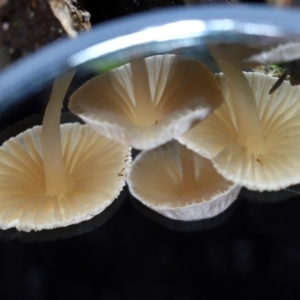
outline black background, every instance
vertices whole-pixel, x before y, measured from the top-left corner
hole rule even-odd
[[[124,198],[116,206],[120,206],[113,216],[100,226],[94,229],[97,223],[86,222],[83,231],[77,226],[71,233],[57,230],[52,236],[48,233],[28,234],[10,230],[2,232],[0,246],[0,264],[1,292],[5,299],[63,299],[67,298],[112,300],[123,299],[218,299],[222,297],[234,299],[299,299],[300,252],[299,233],[300,224],[299,215],[300,203],[298,197],[276,203],[267,203],[253,202],[254,195],[248,199],[241,195],[236,203],[223,214],[208,221],[196,222],[191,226],[186,226],[180,222],[169,221],[140,207],[125,191]]]

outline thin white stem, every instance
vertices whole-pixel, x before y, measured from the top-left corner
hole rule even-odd
[[[58,77],[54,81],[51,96],[45,111],[42,127],[41,139],[43,162],[46,184],[46,194],[49,195],[58,194],[67,187],[66,180],[66,174],[62,154],[60,131],[60,116],[64,97],[75,73],[75,68],[69,72]]]
[[[255,152],[260,152],[263,146],[263,138],[261,124],[257,107],[253,91],[242,71],[239,67],[222,58],[221,54],[211,44],[209,47],[210,51],[221,70],[224,73],[227,84],[234,98],[232,102],[236,113],[237,126],[239,137],[239,142],[248,148]]]

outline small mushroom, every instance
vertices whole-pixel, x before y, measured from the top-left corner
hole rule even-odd
[[[239,42],[231,43],[233,42],[225,43],[213,43],[215,44],[209,43],[207,45],[208,49],[214,48],[218,53],[219,57],[233,64],[245,69],[253,69],[265,63],[260,62],[265,53],[272,53],[273,49],[277,49],[279,46],[279,42],[273,39],[269,39],[263,43]],[[274,63],[278,62],[278,59],[271,62]]]
[[[0,228],[5,229],[13,227],[24,231],[50,229],[77,223],[91,218],[105,209],[118,195],[123,188],[130,161],[130,149],[122,145],[98,135],[90,127],[76,123],[60,125],[60,112],[64,96],[73,76],[73,72],[55,80],[51,96],[45,114],[42,126],[36,126],[6,141],[0,149]]]
[[[110,138],[135,148],[144,150],[152,148],[164,143],[183,133],[203,119],[224,101],[222,94],[215,78],[208,68],[198,61],[175,55],[157,55],[145,59],[141,58],[134,60],[130,63],[113,70],[105,74],[95,77],[86,83],[71,96],[69,106],[70,110],[81,118],[95,130],[106,137]]]
[[[217,62],[224,73],[217,76],[223,91],[226,100],[224,104],[199,125],[178,138],[178,140],[189,148],[206,157],[211,159],[214,166],[221,175],[230,180],[251,190],[266,191],[275,191],[300,182],[300,88],[291,86],[286,81],[279,90],[270,95],[267,93],[276,81],[276,78],[257,73],[243,73],[239,68],[224,60],[217,58]]]
[[[298,42],[289,42],[291,43],[286,43],[278,45],[277,46],[273,48],[253,55],[244,60],[247,61],[245,62],[260,64],[271,64],[278,63],[289,62],[300,59],[300,43]]]
[[[240,190],[238,186],[219,175],[213,167],[210,161],[193,152],[180,144],[175,140],[157,148],[140,153],[134,161],[127,181],[129,189],[133,196],[139,200],[145,205],[159,213],[172,219],[188,221],[210,218],[219,214],[225,210],[236,198]]]
[[[300,59],[300,43],[292,41],[293,42],[281,42],[274,40],[269,40],[264,43],[230,43],[208,44],[208,48],[210,49],[214,48],[218,53],[218,56],[227,61],[242,68],[252,68],[256,67],[260,65],[265,65],[281,63],[285,63]]]
[[[295,86],[300,84],[300,43],[292,42],[290,43],[282,44],[273,49],[252,56],[246,61],[253,62],[259,62],[260,64],[264,64],[271,65],[266,67],[266,70],[275,66],[277,70],[281,69],[277,74],[279,78],[269,92],[270,94],[274,92],[278,88],[279,88],[284,80],[288,79],[291,85]]]

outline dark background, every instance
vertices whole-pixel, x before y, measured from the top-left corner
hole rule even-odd
[[[300,299],[299,283],[300,277],[300,207],[299,196],[294,192],[263,193],[265,194],[243,192],[231,208],[219,216],[210,220],[189,223],[170,221],[146,209],[130,196],[126,188],[121,197],[101,215],[88,222],[57,230],[28,234],[10,230],[0,232],[0,299],[71,299],[104,300],[152,300],[169,299],[180,300],[239,299],[243,300],[260,299]],[[142,11],[183,4],[182,1],[161,1],[107,0],[103,1],[85,0],[86,9],[92,13],[92,24]]]
[[[262,203],[253,195],[248,200],[243,196],[226,212],[213,219],[186,225],[179,222],[169,221],[137,206],[136,200],[127,195],[118,205],[122,206],[101,227],[102,219],[98,228],[96,222],[85,222],[85,228],[73,226],[71,231],[55,230],[53,235],[43,232],[28,234],[10,230],[1,233],[0,254],[1,294],[6,296],[2,299],[92,299],[107,300],[130,299],[174,299],[178,300],[195,299],[247,299],[299,299],[300,251],[299,235],[300,223],[299,216],[300,204],[299,199],[294,198],[276,203]]]

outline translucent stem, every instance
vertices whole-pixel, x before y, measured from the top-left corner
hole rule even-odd
[[[53,85],[51,96],[45,111],[42,127],[41,138],[42,153],[44,170],[46,182],[46,194],[48,195],[59,194],[59,192],[66,189],[66,174],[62,154],[60,131],[60,116],[64,97],[75,73],[75,69],[56,78]]]
[[[263,138],[261,124],[254,94],[252,89],[242,71],[239,67],[222,58],[220,54],[212,45],[209,48],[218,65],[225,76],[226,81],[233,97],[232,105],[235,109],[237,125],[240,143],[246,146],[246,147],[254,152],[260,152],[263,146]]]

